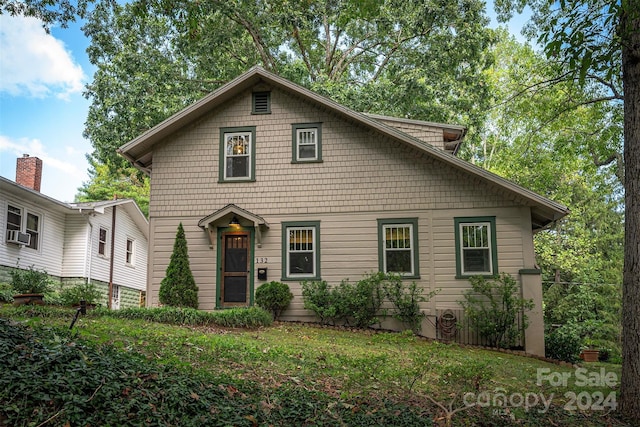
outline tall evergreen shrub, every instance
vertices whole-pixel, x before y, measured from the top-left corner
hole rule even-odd
[[[169,306],[198,308],[198,290],[190,268],[188,253],[187,243],[182,223],[180,223],[178,228],[170,261],[166,271],[166,276],[161,282],[159,293],[159,299],[161,303]]]

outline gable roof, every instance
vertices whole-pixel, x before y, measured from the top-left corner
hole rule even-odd
[[[532,223],[534,229],[540,229],[569,213],[568,209],[564,206],[457,157],[443,150],[436,148],[393,127],[376,120],[376,116],[359,113],[259,67],[254,67],[193,104],[178,112],[119,148],[117,152],[131,162],[134,166],[148,174],[151,172],[153,146],[180,129],[195,121],[230,99],[260,83],[264,83],[289,93],[292,93],[310,103],[328,109],[339,116],[417,149],[434,158],[450,166],[474,176],[515,196],[532,209]],[[458,130],[458,126],[438,125]]]
[[[30,202],[47,209],[65,214],[87,214],[94,213],[103,214],[105,208],[116,206],[122,206],[132,219],[147,239],[149,230],[148,221],[136,203],[133,199],[120,199],[95,202],[67,203],[59,201],[30,188],[21,185],[4,177],[0,177],[0,186],[4,189],[20,198],[22,200]]]

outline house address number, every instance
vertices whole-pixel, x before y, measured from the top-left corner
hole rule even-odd
[[[268,263],[268,258],[264,257],[256,257],[255,262],[257,264],[264,264]]]

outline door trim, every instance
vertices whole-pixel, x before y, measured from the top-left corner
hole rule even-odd
[[[223,235],[233,234],[239,232],[244,233],[248,233],[249,237],[249,249],[248,253],[249,261],[249,271],[247,275],[248,283],[248,302],[247,306],[254,306],[254,274],[255,270],[254,266],[255,256],[254,258],[255,244],[255,231],[254,227],[242,227],[238,228],[226,227],[218,227],[217,232],[216,243],[216,298],[215,305],[216,309],[235,308],[230,306],[224,307],[222,300],[222,248],[223,246],[222,241]],[[243,307],[241,305],[234,307]]]

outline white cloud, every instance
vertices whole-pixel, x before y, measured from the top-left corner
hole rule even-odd
[[[59,159],[47,152],[43,144],[37,139],[21,138],[17,140],[13,140],[0,134],[0,153],[7,152],[13,155],[12,158],[22,157],[23,153],[31,156],[40,158],[45,166],[56,170],[56,178],[62,178],[61,182],[72,182],[81,184],[83,180],[87,180],[87,174],[86,172],[87,164],[84,158],[84,154],[77,150],[73,154],[78,157],[77,159],[71,158],[68,151],[64,160]],[[80,169],[79,165],[83,166]]]
[[[44,97],[54,95],[65,99],[70,93],[78,93],[82,91],[85,75],[81,67],[74,61],[70,52],[65,49],[64,43],[45,32],[38,19],[29,17],[13,17],[2,14],[0,18],[0,93],[6,93],[16,96]]]

